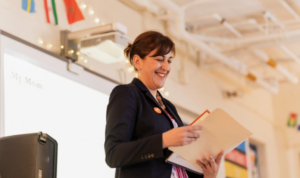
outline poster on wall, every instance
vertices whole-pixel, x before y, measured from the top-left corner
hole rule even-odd
[[[248,178],[247,164],[246,151],[246,143],[244,142],[227,154],[225,156],[225,168],[226,178]]]
[[[292,128],[296,127],[297,121],[297,114],[295,113],[290,113],[287,124],[288,127],[292,127]]]

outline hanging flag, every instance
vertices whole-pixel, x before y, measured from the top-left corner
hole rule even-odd
[[[295,127],[297,122],[297,114],[293,113],[291,113],[289,118],[288,121],[287,126],[291,127]]]
[[[55,0],[44,0],[44,6],[46,17],[46,19],[47,23],[52,24],[58,25],[58,21],[56,7]]]
[[[72,24],[78,21],[83,20],[84,20],[84,17],[75,0],[64,0],[67,16],[68,22],[70,24]]]
[[[36,12],[35,9],[35,4],[34,0],[22,0],[22,9],[30,13],[35,13]]]

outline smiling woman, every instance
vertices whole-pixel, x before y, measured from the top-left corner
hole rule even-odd
[[[125,55],[138,73],[138,78],[136,78],[129,84],[117,86],[111,93],[107,110],[107,119],[105,141],[106,162],[111,167],[116,167],[116,177],[120,178],[127,177],[136,178],[134,177],[154,178],[158,177],[163,178],[202,178],[203,176],[188,171],[182,168],[165,163],[165,159],[172,153],[168,148],[170,146],[180,146],[189,144],[198,139],[200,135],[193,131],[202,129],[202,126],[184,126],[173,104],[169,101],[161,96],[158,90],[163,87],[168,76],[171,70],[171,65],[175,52],[175,45],[170,38],[158,32],[152,31],[148,31],[138,36],[133,43],[128,45],[124,51]],[[205,164],[199,163],[204,172],[204,178],[215,178],[218,170],[222,154],[217,159],[203,160]]]
[[[130,62],[138,73],[138,77],[150,91],[153,96],[156,97],[156,90],[163,87],[166,79],[171,69],[171,64],[173,57],[175,54],[175,45],[172,40],[168,37],[158,32],[154,31],[149,31],[143,33],[136,38],[133,44],[128,44],[127,48],[124,51],[125,55],[130,61]]]
[[[134,40],[133,44],[128,44],[127,48],[125,48],[124,52],[126,57],[129,58],[131,64],[134,66],[134,64],[133,59],[134,55],[138,55],[141,59],[144,59],[151,52],[155,50],[156,50],[152,55],[153,57],[158,56],[163,56],[171,52],[175,55],[175,45],[172,40],[168,37],[158,32],[154,31],[148,31],[141,34]],[[137,71],[137,68],[134,69]]]
[[[140,56],[136,54],[133,58],[134,66],[137,68],[138,72],[138,77],[145,85],[150,91],[155,98],[156,94],[156,90],[162,88],[168,75],[171,70],[171,64],[173,56],[172,52],[170,52],[164,55],[160,55],[156,56],[157,49],[155,49],[148,55],[143,59],[139,57]]]

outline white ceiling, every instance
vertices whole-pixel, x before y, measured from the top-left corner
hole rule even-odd
[[[234,58],[246,64],[249,69],[255,71],[256,74],[266,80],[277,80],[279,84],[284,83],[289,83],[286,77],[276,70],[268,65],[251,52],[254,49],[258,49],[266,53],[272,59],[300,80],[300,63],[293,60],[291,56],[279,46],[284,45],[294,56],[298,57],[300,62],[300,0],[172,0],[175,4],[184,9],[185,20],[185,24],[189,33],[199,35],[222,39],[237,40],[256,38],[265,38],[274,34],[280,34],[282,35],[274,40],[264,40],[258,41],[244,45],[237,45],[233,43],[226,44],[212,41],[206,41],[204,42],[220,53],[230,58]],[[212,16],[217,13],[223,19],[234,29],[240,34],[240,38],[216,18]],[[294,36],[290,38],[286,34],[292,31],[298,31],[298,36]],[[153,3],[159,6],[156,0],[145,0]],[[217,62],[212,57],[209,62]],[[292,11],[287,9],[284,5],[284,2]],[[133,2],[138,0],[130,0]],[[266,11],[269,15],[265,15]]]
[[[172,0],[178,5],[182,7],[188,6],[185,11],[186,25],[191,27],[191,32],[197,34],[203,34],[217,37],[234,38],[238,37],[234,34],[218,21],[212,15],[217,13],[245,37],[252,36],[265,35],[265,32],[259,30],[257,26],[247,23],[250,20],[255,20],[262,28],[266,29],[266,21],[262,12],[268,11],[275,17],[278,19],[279,23],[283,24],[285,28],[282,28],[278,25],[269,21],[270,32],[294,30],[300,29],[300,19],[299,21],[283,6],[279,0]],[[231,47],[231,53],[227,53],[226,55],[232,56],[246,63],[251,68],[260,73],[265,78],[275,78],[280,82],[284,82],[288,81],[278,72],[274,70],[260,60],[245,48],[237,49]],[[260,48],[276,61],[293,73],[300,77],[300,64],[297,63],[288,55],[278,47],[278,44],[274,43],[268,47]],[[298,56],[300,56],[300,41],[285,45]],[[294,0],[286,1],[284,2],[288,3],[293,10],[300,15],[300,1]],[[231,45],[213,44],[223,49],[228,47]]]

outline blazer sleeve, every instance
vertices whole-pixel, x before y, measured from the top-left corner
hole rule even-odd
[[[118,85],[112,92],[110,96],[109,103],[107,109],[107,119],[105,135],[105,144],[106,162],[108,166],[113,167],[120,167],[127,166],[151,160],[163,157],[162,134],[155,135],[141,139],[132,141],[132,136],[135,126],[139,104],[139,99],[131,87],[127,85]],[[150,155],[150,157],[145,158],[144,154],[145,155]]]

